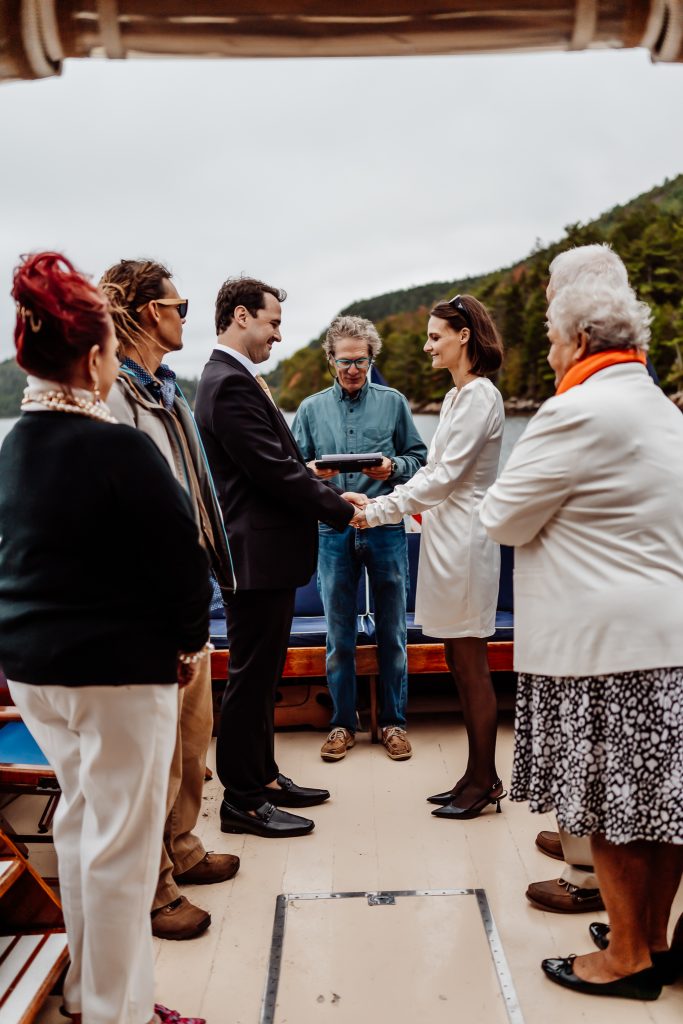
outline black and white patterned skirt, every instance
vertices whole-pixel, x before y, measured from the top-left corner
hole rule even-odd
[[[515,747],[510,799],[529,802],[532,812],[555,811],[561,828],[577,836],[603,833],[611,843],[622,844],[640,839],[683,844],[683,667],[628,672],[596,677],[555,677],[519,674],[516,706]]]

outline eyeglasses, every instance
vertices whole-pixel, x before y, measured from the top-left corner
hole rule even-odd
[[[341,369],[347,370],[353,365],[359,370],[364,370],[368,368],[372,361],[370,357],[362,357],[355,359],[334,359],[334,362],[337,367]]]
[[[185,299],[171,299],[157,298],[159,299],[150,300],[137,308],[138,313],[146,306],[154,302],[158,305],[171,306],[175,306],[181,319],[185,319],[187,315],[189,303],[189,300]]]
[[[470,316],[467,309],[462,300],[459,294],[448,300],[448,304],[458,311],[463,317],[470,328],[472,327]]]

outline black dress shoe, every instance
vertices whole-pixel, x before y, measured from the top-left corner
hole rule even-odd
[[[665,951],[656,951],[651,953],[653,969],[662,985],[668,985],[675,984],[677,980],[683,976],[683,952],[676,949],[670,949]],[[589,927],[589,932],[592,940],[598,949],[603,950],[609,946],[610,925],[598,922],[592,922]]]
[[[588,994],[643,1000],[656,1000],[661,993],[662,984],[652,966],[611,982],[603,983],[588,982],[578,977],[573,970],[574,956],[563,958],[552,958],[543,960],[541,965],[544,972],[549,979],[567,988]]]
[[[610,925],[599,922],[592,922],[589,926],[589,934],[595,946],[600,950],[605,950],[609,944],[609,939]]]
[[[305,807],[321,804],[330,798],[330,792],[325,789],[307,788],[296,785],[291,779],[279,774],[276,779],[279,789],[267,788],[263,790],[264,799],[271,803],[279,806],[294,807]]]
[[[266,802],[255,810],[255,816],[223,800],[220,811],[221,831],[225,833],[248,833],[263,837],[286,838],[305,835],[313,831],[314,821],[278,809],[271,803]]]
[[[500,801],[508,794],[502,788],[502,781],[497,779],[487,792],[473,802],[468,807],[462,808],[452,803],[452,793],[448,802],[444,805],[431,812],[433,816],[453,820],[468,820],[479,816],[489,804],[496,806],[496,812],[501,813]]]

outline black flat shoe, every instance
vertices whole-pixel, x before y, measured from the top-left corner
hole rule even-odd
[[[264,788],[263,794],[266,801],[279,806],[294,807],[305,807],[321,804],[330,798],[330,792],[325,789],[307,788],[298,786],[291,779],[279,774],[276,780],[280,789]]]
[[[589,994],[651,1001],[657,999],[661,993],[662,985],[652,966],[648,968],[608,983],[598,983],[582,980],[573,971],[574,956],[563,958],[552,958],[543,960],[541,966],[547,977],[552,981],[572,990]]]
[[[271,803],[266,802],[255,811],[255,816],[223,800],[220,811],[221,831],[225,833],[246,833],[268,838],[287,838],[305,835],[313,831],[314,821],[278,809]]]
[[[677,949],[670,949],[666,951],[651,952],[651,957],[654,971],[662,985],[670,985],[675,983],[679,978],[683,977],[683,953]],[[609,945],[610,925],[598,922],[594,922],[589,925],[589,933],[593,942],[599,950],[605,950]]]
[[[495,805],[497,814],[501,812],[500,801],[507,796],[506,791],[496,792],[503,787],[501,780],[497,780],[484,795],[478,798],[467,807],[463,808],[454,805],[450,800],[443,806],[431,812],[433,816],[451,820],[468,820],[479,816],[489,804]]]

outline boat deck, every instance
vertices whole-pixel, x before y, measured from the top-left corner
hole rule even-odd
[[[451,785],[464,761],[465,739],[461,720],[454,714],[420,714],[411,722],[412,760],[396,764],[364,734],[343,762],[325,765],[317,756],[323,734],[307,731],[278,733],[276,743],[281,770],[303,784],[328,786],[333,795],[329,803],[311,811],[317,825],[313,835],[284,841],[221,834],[217,822],[222,789],[216,779],[208,783],[199,829],[208,849],[239,854],[243,864],[236,880],[215,886],[186,888],[185,894],[212,913],[212,926],[204,936],[189,942],[155,941],[157,999],[164,1004],[206,1018],[209,1024],[299,1024],[389,1021],[393,1024],[436,1024],[456,1020],[466,1024],[548,1024],[599,1024],[618,1019],[620,1024],[680,1024],[683,1011],[683,983],[665,989],[658,1002],[644,1003],[593,998],[564,991],[546,980],[539,967],[542,957],[589,951],[588,923],[605,915],[548,915],[532,908],[523,897],[528,882],[557,876],[562,866],[534,848],[537,830],[555,827],[551,817],[530,815],[525,806],[504,801],[500,816],[491,811],[470,822],[452,823],[431,818],[425,796]],[[355,897],[280,901],[287,918],[283,937],[277,928],[274,960],[270,963],[277,896],[352,893]],[[502,717],[499,746],[499,771],[509,781],[512,752],[512,718],[508,711]],[[280,952],[278,1000],[261,1007],[269,966],[275,980]],[[39,1018],[40,1024],[64,1024],[54,996]],[[375,891],[431,894],[395,896],[393,902],[367,900]],[[487,901],[494,925],[481,916]],[[683,911],[683,892],[678,893],[676,913]],[[461,890],[484,890],[485,898]]]

